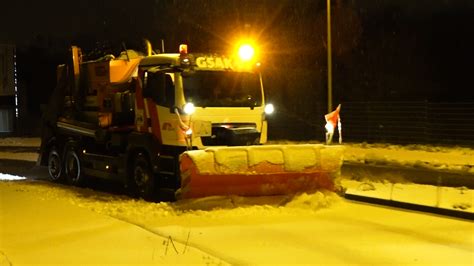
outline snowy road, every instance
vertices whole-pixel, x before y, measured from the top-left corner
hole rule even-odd
[[[18,152],[12,148],[0,150],[0,171],[28,176],[29,180],[11,181],[0,181],[0,265],[43,264],[127,264],[131,265],[150,264],[196,264],[201,265],[250,264],[303,264],[376,265],[382,264],[401,265],[474,265],[474,222],[347,201],[333,194],[303,195],[294,199],[283,197],[257,198],[218,197],[169,203],[151,203],[117,194],[110,184],[92,189],[72,187],[45,182],[46,169],[34,167],[37,153]],[[418,147],[381,146],[371,147],[348,145],[345,156],[349,162],[375,162],[380,165],[420,166],[436,169],[447,169],[473,174],[474,153],[473,149]],[[473,212],[473,190],[424,186],[362,179],[346,180],[344,185],[361,194],[450,208],[463,205],[465,211]],[[6,145],[34,147],[38,145],[37,139],[5,139],[2,143]]]
[[[23,180],[19,181],[0,181],[0,237],[0,263],[15,265],[23,263],[86,263],[107,264],[188,263],[213,265],[224,264],[293,264],[299,263],[314,264],[412,264],[427,265],[440,264],[453,265],[457,264],[472,265],[474,257],[473,222],[344,201],[334,194],[303,195],[295,199],[280,197],[258,198],[218,197],[169,203],[151,203],[89,189],[64,186],[42,181]]]

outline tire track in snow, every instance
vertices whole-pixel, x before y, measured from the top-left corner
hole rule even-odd
[[[244,265],[249,263],[239,260],[235,258],[231,257],[225,255],[220,252],[213,250],[202,245],[195,244],[191,244],[186,240],[180,239],[164,233],[152,228],[147,227],[146,225],[140,224],[130,220],[122,218],[116,216],[108,215],[110,217],[123,222],[133,225],[151,233],[160,237],[165,241],[171,237],[172,241],[181,244],[185,247],[184,251],[190,248],[193,248],[199,251],[215,258],[229,265]]]
[[[2,251],[0,251],[0,265],[5,266],[11,266],[13,265],[11,261],[9,260],[7,255]]]

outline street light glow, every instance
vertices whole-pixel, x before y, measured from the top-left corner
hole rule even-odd
[[[244,61],[248,61],[252,59],[254,55],[255,51],[253,47],[252,46],[248,44],[243,44],[245,45],[240,46],[238,53],[240,58]]]

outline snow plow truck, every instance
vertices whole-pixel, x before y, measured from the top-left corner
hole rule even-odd
[[[57,67],[57,85],[43,114],[43,131],[38,165],[47,166],[51,181],[61,181],[73,185],[79,185],[89,177],[119,181],[136,196],[149,200],[160,200],[171,201],[176,199],[223,195],[257,196],[289,194],[322,190],[334,191],[342,162],[342,147],[314,144],[284,145],[264,145],[267,140],[267,116],[272,110],[272,105],[266,104],[259,62],[247,55],[245,48],[235,55],[200,54],[188,53],[186,45],[181,45],[178,53],[154,53],[150,45],[145,53],[125,49],[119,56],[108,55],[96,60],[84,61],[80,48],[71,46],[71,57],[67,63]]]

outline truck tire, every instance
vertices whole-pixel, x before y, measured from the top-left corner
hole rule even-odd
[[[63,180],[64,178],[62,159],[56,147],[53,145],[50,149],[48,156],[48,167],[49,179],[53,182],[59,182]]]
[[[134,161],[132,171],[132,177],[133,189],[136,195],[146,200],[154,200],[155,196],[155,181],[154,177],[149,160],[144,154],[138,153]]]
[[[64,161],[64,165],[65,173],[67,180],[70,185],[78,186],[83,184],[83,176],[81,172],[82,168],[81,161],[79,156],[75,149],[73,147],[69,147],[66,151]]]

